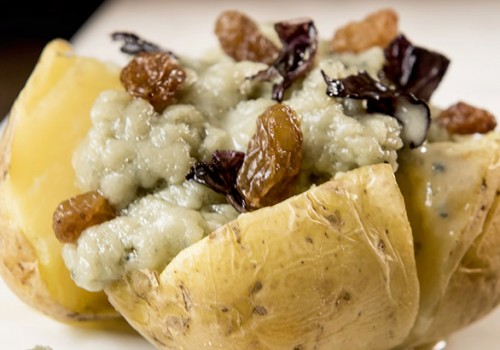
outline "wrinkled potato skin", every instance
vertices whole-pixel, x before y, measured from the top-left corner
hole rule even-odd
[[[240,216],[235,220],[184,250],[159,274],[153,271],[136,271],[106,290],[110,301],[139,332],[161,349],[358,349],[387,350],[402,342],[409,332],[416,314],[418,302],[418,283],[414,264],[412,238],[402,198],[389,165],[377,165],[352,171],[332,181],[271,207]]]

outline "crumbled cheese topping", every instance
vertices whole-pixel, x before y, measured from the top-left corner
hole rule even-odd
[[[65,244],[63,251],[65,261],[78,285],[90,290],[99,290],[131,270],[145,268],[162,270],[179,251],[199,240],[218,227],[237,217],[237,213],[226,201],[224,197],[201,185],[184,179],[195,160],[208,160],[216,149],[246,150],[247,144],[255,131],[256,118],[275,102],[270,99],[270,84],[245,79],[266,66],[260,63],[244,62],[236,63],[222,57],[220,62],[212,65],[192,64],[188,70],[188,78],[178,104],[168,107],[159,115],[148,102],[119,91],[105,91],[97,100],[91,112],[92,126],[85,141],[74,155],[74,163],[78,184],[83,191],[98,190],[121,210],[121,215],[115,219],[86,230],[75,244]],[[341,78],[362,69],[374,75],[384,62],[381,49],[371,49],[359,55],[325,55],[305,79],[292,87],[290,96],[282,102],[289,105],[300,115],[304,141],[304,154],[300,190],[305,190],[312,185],[312,178],[329,179],[337,173],[366,165],[386,162],[397,170],[397,152],[403,145],[400,136],[401,127],[394,118],[377,114],[365,114],[327,96],[320,70],[324,70],[330,77]]]

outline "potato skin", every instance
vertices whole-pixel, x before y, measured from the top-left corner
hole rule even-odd
[[[243,215],[180,253],[161,273],[145,270],[132,273],[106,290],[111,302],[140,333],[161,349],[386,349],[392,348],[404,339],[412,326],[417,311],[418,291],[411,233],[402,198],[389,165],[376,165],[349,172],[334,181],[324,184],[274,206]]]
[[[108,302],[104,293],[92,294],[77,287],[71,280],[60,253],[60,245],[54,237],[50,224],[50,214],[60,200],[74,190],[71,162],[72,145],[78,142],[79,135],[85,135],[85,124],[88,123],[90,106],[97,95],[103,88],[119,86],[117,70],[91,59],[75,57],[70,45],[62,40],[54,40],[45,48],[35,69],[12,109],[7,126],[0,138],[1,155],[0,162],[0,273],[12,290],[25,302],[34,308],[57,320],[74,324],[91,323],[102,320],[102,327],[122,327],[123,321],[111,322],[110,319],[119,319],[119,315]],[[78,106],[67,102],[73,99],[82,99]],[[67,113],[67,109],[73,109],[75,114]]]
[[[416,323],[401,349],[438,341],[478,320],[494,309],[500,301],[500,136],[497,132],[480,137],[476,136],[462,138],[460,142],[443,142],[426,145],[425,150],[412,150],[400,158],[400,168],[397,174],[398,183],[404,196],[416,247],[415,253],[420,286],[420,305]]]
[[[19,298],[38,310],[46,314],[53,314],[56,319],[67,320],[67,311],[57,303],[53,301],[47,291],[39,272],[37,268],[37,256],[31,244],[22,233],[15,220],[9,213],[9,204],[7,200],[8,196],[5,189],[5,181],[8,176],[10,153],[14,129],[13,123],[10,121],[0,135],[0,148],[5,156],[0,159],[0,258],[0,274],[6,283]]]

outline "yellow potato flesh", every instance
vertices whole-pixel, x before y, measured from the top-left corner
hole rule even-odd
[[[412,236],[402,198],[389,165],[376,165],[349,172],[337,179],[271,207],[247,214],[239,215],[238,219],[184,250],[159,274],[153,271],[136,271],[106,290],[111,302],[137,330],[160,349],[358,349],[387,350],[400,343],[407,335],[414,321],[418,303],[418,284],[414,262]]]
[[[2,215],[15,224],[17,233],[30,244],[34,255],[37,273],[41,283],[37,284],[43,290],[21,293],[26,302],[54,317],[66,321],[99,318],[98,314],[115,314],[103,293],[90,293],[77,287],[71,279],[61,257],[61,244],[55,239],[52,229],[52,215],[59,202],[79,192],[75,185],[75,177],[71,164],[72,153],[90,128],[90,109],[97,95],[105,89],[119,88],[118,69],[92,59],[74,56],[69,44],[61,40],[55,40],[46,47],[30,79],[13,107],[6,136],[10,143],[7,147],[8,159],[4,161],[7,173],[1,185],[4,207],[9,212]],[[11,277],[7,278],[10,284],[23,283]],[[14,291],[22,289],[22,285],[13,285]],[[44,301],[35,295],[45,293]]]
[[[500,183],[499,134],[494,133],[483,137],[472,137],[457,143],[448,142],[434,143],[408,153],[402,157],[397,179],[405,199],[415,243],[415,255],[421,291],[420,308],[418,318],[406,345],[417,345],[438,340],[482,317],[496,306],[500,299],[500,246],[498,196]]]

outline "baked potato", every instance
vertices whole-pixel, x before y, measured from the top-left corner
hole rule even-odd
[[[63,262],[60,252],[61,245],[54,236],[51,224],[51,217],[55,206],[64,199],[77,193],[71,161],[72,151],[85,135],[89,125],[88,111],[97,95],[103,89],[120,87],[117,68],[92,59],[75,56],[69,43],[56,39],[45,48],[38,63],[27,84],[18,98],[11,111],[8,124],[2,135],[1,146],[2,150],[0,192],[0,271],[6,282],[21,299],[38,310],[56,319],[67,322],[93,321],[120,317],[110,305],[104,293],[90,293],[76,286]]]
[[[402,342],[412,325],[417,311],[419,291],[414,263],[412,238],[401,194],[388,164],[360,168],[272,207],[245,214],[179,253],[161,274],[150,270],[135,271],[106,289],[111,302],[137,330],[159,348],[170,349],[306,349],[310,348],[375,349],[390,349]]]
[[[106,320],[118,317],[116,310],[142,335],[159,349],[381,349],[406,349],[434,343],[487,314],[500,302],[500,244],[498,204],[500,190],[499,135],[495,132],[427,143],[417,148],[399,150],[397,175],[390,164],[357,165],[353,170],[338,171],[334,178],[270,206],[239,215],[194,243],[184,242],[164,266],[132,268],[104,286],[104,292],[92,293],[75,286],[81,283],[73,268],[69,271],[61,256],[61,245],[54,237],[51,226],[52,213],[60,202],[79,193],[71,158],[90,128],[91,105],[101,91],[110,89],[122,91],[118,68],[73,55],[68,44],[58,39],[47,46],[36,69],[15,105],[0,144],[5,156],[0,164],[0,271],[11,288],[26,302],[52,317],[66,322]],[[310,95],[306,100],[320,109],[329,104],[331,100]],[[203,86],[185,94],[182,101],[189,101],[208,91]],[[220,109],[204,105],[198,108],[211,117]],[[126,208],[128,200],[121,198],[113,204]],[[315,82],[306,79],[301,84],[317,89]],[[178,123],[175,106],[166,108]],[[124,99],[118,94],[104,98]],[[147,112],[157,118],[149,105]],[[35,160],[31,154],[40,149]],[[299,110],[303,105],[291,102]],[[320,156],[317,163],[326,163]]]

